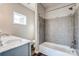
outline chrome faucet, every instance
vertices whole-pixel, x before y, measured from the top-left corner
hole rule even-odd
[[[76,40],[73,40],[71,48],[77,49],[76,48],[76,44],[77,44]]]
[[[2,39],[1,41],[2,33],[1,31],[0,34],[0,46],[3,46]]]
[[[3,36],[8,36],[8,34],[0,32],[0,46],[3,46],[3,43],[1,39]]]

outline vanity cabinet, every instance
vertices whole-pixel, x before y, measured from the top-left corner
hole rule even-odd
[[[31,54],[31,47],[30,43],[23,45],[9,50],[1,53],[0,52],[0,56],[30,56]]]

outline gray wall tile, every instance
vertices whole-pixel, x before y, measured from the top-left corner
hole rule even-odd
[[[47,20],[46,19],[45,27],[46,25],[45,30],[45,40],[49,42],[58,43],[56,44],[61,44],[65,45],[70,46],[72,45],[73,37],[73,17],[71,16],[68,16],[64,17],[58,18]]]

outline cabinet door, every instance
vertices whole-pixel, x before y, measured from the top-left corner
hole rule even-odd
[[[1,56],[2,56],[1,52],[0,55]]]
[[[28,50],[28,44],[25,44],[25,45],[12,49],[2,53],[2,56],[28,56],[29,51]]]

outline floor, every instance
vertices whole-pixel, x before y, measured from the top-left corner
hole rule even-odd
[[[44,54],[40,53],[36,54],[36,53],[33,55],[31,56],[47,56]]]
[[[32,56],[47,56],[45,54],[39,53],[37,53],[39,54],[35,53],[35,49],[33,45],[31,46],[32,52]]]

